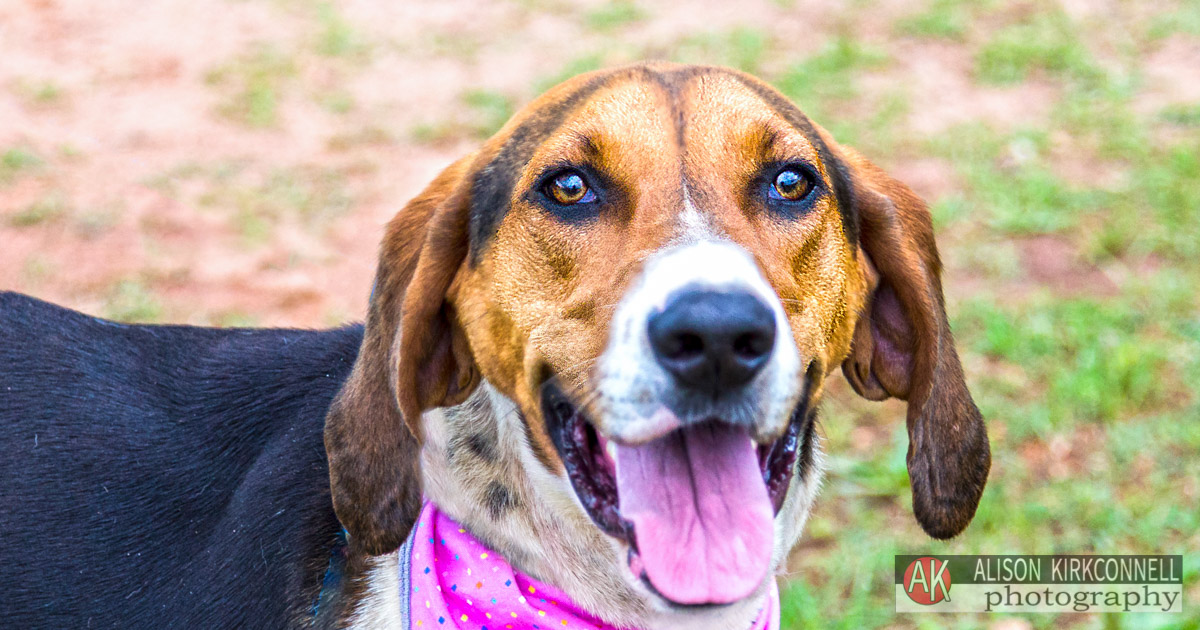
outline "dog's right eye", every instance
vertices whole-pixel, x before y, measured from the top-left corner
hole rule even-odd
[[[564,170],[552,176],[543,187],[543,193],[554,202],[563,205],[571,205],[595,201],[596,195],[587,184],[582,174],[573,170]]]

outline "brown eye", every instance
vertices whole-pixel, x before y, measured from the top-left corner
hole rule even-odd
[[[773,196],[789,201],[798,201],[803,199],[813,187],[806,174],[796,169],[789,168],[781,171],[776,175],[772,189]]]
[[[553,177],[546,188],[546,193],[556,202],[563,205],[570,205],[585,201],[590,201],[594,197],[583,178],[580,174],[574,171],[566,171]]]

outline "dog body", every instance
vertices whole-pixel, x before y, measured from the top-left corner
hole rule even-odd
[[[248,429],[278,435],[285,462],[306,467],[296,486],[239,471],[236,463],[278,457],[269,438],[242,456],[219,448],[204,460],[227,485],[220,495],[259,503],[240,527],[293,518],[275,548],[289,548],[287,579],[259,586],[287,591],[274,617],[298,623],[299,602],[313,600],[335,531],[328,503],[349,535],[344,574],[314,623],[338,627],[389,628],[403,619],[399,549],[428,500],[522,572],[561,590],[578,606],[610,624],[630,628],[706,628],[739,630],[755,615],[803,527],[822,475],[814,415],[827,375],[840,365],[855,390],[872,400],[894,396],[908,401],[909,463],[917,520],[934,537],[953,537],[971,521],[991,463],[985,429],[967,390],[946,320],[929,213],[912,192],[828,136],[773,89],[746,75],[719,68],[648,64],[583,75],[555,88],[523,110],[478,151],[452,164],[388,224],[365,326],[324,333],[247,333],[125,327],[165,345],[171,378],[139,385],[174,402],[214,391],[217,374],[239,395],[214,394],[216,401],[245,401],[258,415],[246,416],[222,402],[211,415],[246,419],[242,425],[217,422],[206,438],[224,446]],[[162,545],[157,556],[181,557],[186,546],[146,523],[179,516],[145,507],[139,526]],[[70,397],[68,382],[29,392],[3,419],[13,426],[40,398]],[[193,337],[226,348],[225,362],[197,374],[186,363],[209,356]],[[68,426],[84,421],[71,404],[54,402],[46,421]],[[91,319],[80,335],[120,346],[124,338]],[[324,440],[329,486],[313,485],[327,470],[311,434],[326,407]],[[43,366],[26,348],[0,377],[33,375],[23,365]],[[246,541],[231,556],[241,580],[255,563],[244,554]],[[162,401],[142,414],[168,423],[177,409]],[[158,354],[148,347],[127,358],[146,372]],[[145,470],[146,477],[179,471],[160,460]],[[268,367],[277,366],[280,384],[255,381]],[[70,515],[57,517],[73,528],[101,525]],[[138,434],[135,408],[117,433]],[[189,486],[164,490],[175,500],[197,490]],[[262,400],[246,400],[252,382],[264,387]],[[87,496],[73,486],[58,503]],[[193,566],[176,560],[165,574]],[[114,393],[115,405],[138,389]],[[165,447],[203,450],[185,442]]]
[[[282,627],[293,621],[308,623],[340,528],[331,510],[321,432],[327,408],[352,367],[363,334],[359,325],[330,331],[211,329],[181,326],[126,326],[90,317],[16,294],[0,292],[0,424],[7,435],[1,455],[0,552],[10,581],[0,605],[5,625],[24,628],[185,628]]]

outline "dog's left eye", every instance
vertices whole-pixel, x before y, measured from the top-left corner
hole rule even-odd
[[[799,201],[804,199],[813,188],[813,183],[809,176],[801,170],[794,168],[786,168],[777,173],[768,191],[769,196],[775,199],[787,201]]]
[[[551,177],[544,187],[544,193],[555,202],[562,205],[571,205],[590,202],[595,200],[595,194],[588,185],[582,174],[573,170],[565,170]]]

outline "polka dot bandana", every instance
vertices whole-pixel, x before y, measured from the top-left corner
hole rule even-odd
[[[562,591],[518,572],[500,555],[490,550],[449,517],[427,501],[407,545],[401,548],[401,571],[408,571],[408,576],[401,575],[401,588],[408,590],[409,627],[433,630],[499,630],[503,629],[538,630],[620,630],[601,621],[574,605]],[[766,603],[746,630],[771,630],[779,627],[778,590],[773,583]]]

